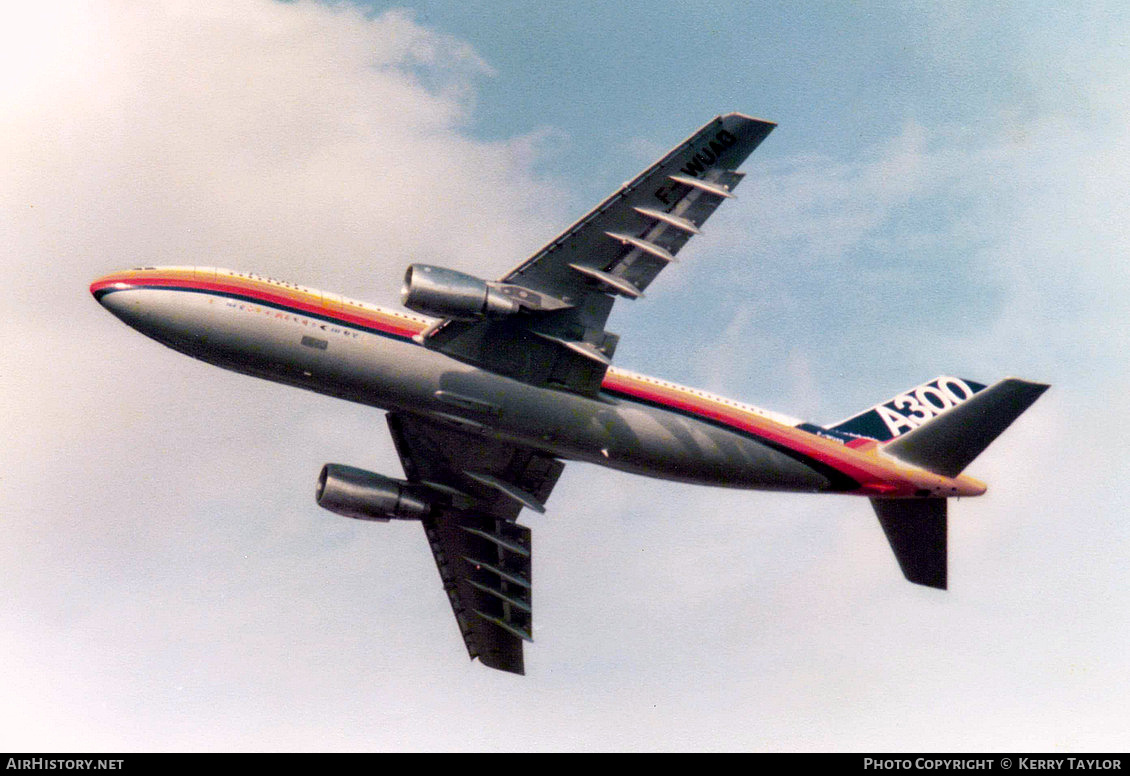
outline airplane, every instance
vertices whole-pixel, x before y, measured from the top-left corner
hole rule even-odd
[[[985,484],[963,473],[967,466],[1049,386],[1011,378],[990,385],[947,375],[931,380],[836,424],[818,425],[610,365],[619,338],[604,327],[617,298],[638,299],[721,203],[731,198],[743,174],[736,170],[777,124],[732,112],[713,119],[500,279],[492,282],[444,267],[412,264],[404,276],[401,301],[412,313],[388,309],[272,278],[211,267],[140,267],[99,277],[89,288],[96,300],[123,322],[172,349],[226,369],[383,409],[405,476],[397,479],[343,464],[327,463],[316,481],[316,504],[339,515],[366,521],[412,520],[421,522],[470,658],[501,671],[524,674],[523,642],[532,641],[531,531],[516,521],[523,509],[541,513],[566,461],[582,461],[653,478],[728,488],[859,495],[869,499],[904,576],[914,584],[947,588],[947,499],[984,494]]]

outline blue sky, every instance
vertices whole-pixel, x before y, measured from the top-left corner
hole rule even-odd
[[[0,34],[0,142],[9,173],[0,177],[0,261],[15,294],[1,315],[0,418],[7,430],[0,484],[0,647],[0,746],[13,750],[1020,750],[1126,750],[1129,613],[1123,560],[1128,550],[1126,347],[1130,293],[1125,216],[1130,195],[1127,12],[1120,4],[982,4],[572,3],[565,10],[529,3],[106,2],[6,8]],[[400,471],[381,413],[224,372],[184,358],[130,331],[100,309],[85,289],[96,275],[137,264],[205,264],[250,269],[391,306],[405,265],[416,260],[498,277],[712,116],[736,109],[780,123],[746,165],[742,188],[642,300],[614,311],[618,364],[817,421],[833,421],[943,372],[986,382],[1010,374],[1053,383],[1053,389],[968,470],[991,491],[951,507],[951,590],[943,595],[904,582],[865,501],[688,488],[571,464],[534,529],[537,637],[521,680],[468,663],[418,526],[358,524],[318,510],[310,496],[320,465],[335,460],[395,475]]]

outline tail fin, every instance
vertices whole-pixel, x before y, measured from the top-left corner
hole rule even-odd
[[[885,442],[917,428],[935,416],[970,399],[987,386],[970,380],[947,376],[942,376],[911,389],[831,427],[831,430],[857,437],[863,437]]]
[[[948,524],[947,519],[947,499],[908,500],[902,499],[870,499],[880,523],[904,575],[909,582],[940,589],[946,589],[948,556],[947,545]]]
[[[933,417],[916,418],[912,429],[903,433],[901,428],[890,428],[893,437],[883,445],[883,450],[906,462],[947,477],[956,477],[1021,414],[1047,390],[1047,385],[1009,378],[988,387],[978,386],[967,397],[942,411],[935,403]],[[947,500],[941,499],[903,500],[870,500],[906,579],[914,583],[941,589],[947,587]],[[918,410],[926,400],[921,388],[940,388],[947,377],[915,390],[912,398],[906,394],[844,423],[851,423],[872,413],[886,420],[881,411],[909,407],[908,402],[915,402]],[[972,388],[978,384],[960,381]]]
[[[1021,414],[1047,390],[1048,385],[1008,378],[978,392],[971,398],[927,420],[916,428],[893,439],[884,446],[885,451],[900,459],[943,476],[956,477]]]

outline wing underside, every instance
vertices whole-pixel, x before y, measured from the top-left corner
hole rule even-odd
[[[448,494],[451,504],[422,522],[468,654],[490,667],[518,674],[524,673],[522,642],[533,640],[532,616],[531,531],[515,522],[523,506],[541,510],[563,468],[563,463],[535,451],[455,427],[442,421],[401,413],[389,413],[389,426],[409,482],[422,484]]]
[[[424,528],[460,631],[470,656],[493,668],[519,674],[524,673],[522,640],[532,640],[531,548],[530,529],[485,515],[465,512],[425,521]]]
[[[619,338],[603,329],[616,297],[638,298],[702,226],[744,176],[736,169],[772,130],[775,124],[735,113],[717,117],[620,189],[499,281],[514,293],[555,300],[552,306],[499,319],[447,320],[426,333],[425,345],[462,361],[536,385],[596,396]]]

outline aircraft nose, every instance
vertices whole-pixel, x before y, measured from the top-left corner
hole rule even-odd
[[[90,285],[90,291],[96,300],[108,311],[125,324],[150,336],[162,323],[165,312],[159,300],[155,300],[144,285],[139,285],[123,272],[99,277]]]
[[[92,282],[89,290],[96,300],[105,308],[117,317],[128,322],[130,308],[136,306],[130,304],[127,293],[119,293],[135,288],[132,284],[124,281],[117,275],[108,275],[99,278]]]
[[[202,299],[197,295],[177,292],[186,289],[174,270],[161,271],[156,267],[110,274],[96,279],[90,286],[90,292],[103,307],[126,325],[162,343],[178,349],[198,346],[207,341],[212,326],[210,298]]]

